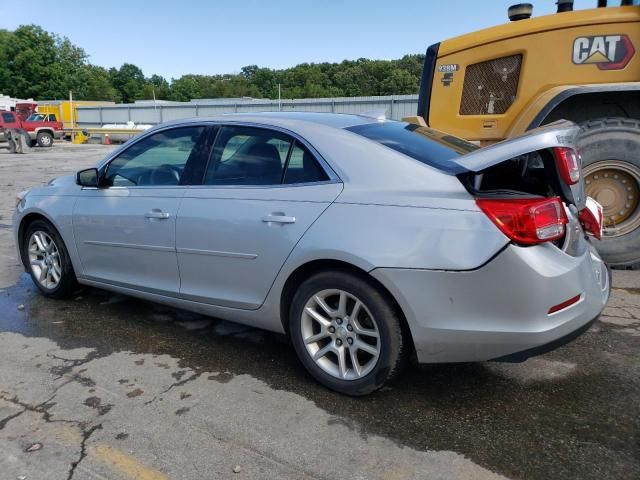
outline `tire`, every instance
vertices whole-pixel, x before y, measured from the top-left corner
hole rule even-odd
[[[77,289],[77,282],[74,270],[66,247],[58,232],[49,222],[42,220],[34,220],[27,228],[23,238],[21,250],[23,261],[29,272],[34,283],[43,295],[50,298],[61,299],[69,296]],[[50,245],[49,241],[53,242],[54,248],[41,249],[35,235],[40,239],[40,243],[46,247]],[[59,281],[55,281],[55,273],[59,271]],[[40,262],[37,265],[31,262]],[[46,269],[46,275],[42,272]]]
[[[36,141],[39,147],[52,147],[53,145],[53,136],[48,132],[40,132],[37,134]]]
[[[343,271],[327,271],[313,275],[301,284],[294,296],[289,311],[289,330],[293,345],[300,360],[309,373],[320,383],[337,392],[354,396],[366,395],[380,388],[400,373],[406,363],[409,341],[399,314],[383,292],[368,278]],[[307,307],[322,314],[325,324],[324,333],[315,315],[309,315]],[[343,293],[345,300],[344,317],[337,313]],[[340,369],[338,350],[344,352],[344,370]],[[315,299],[319,297],[332,312],[332,316]],[[315,361],[312,355],[320,353],[324,349],[330,350]],[[315,343],[308,340],[327,334]],[[362,305],[355,309],[357,300]],[[355,313],[356,319],[349,317]],[[355,356],[355,364],[351,351]],[[378,337],[373,336],[377,331]]]
[[[604,118],[585,122],[580,125],[581,131],[577,141],[577,145],[581,153],[584,171],[586,193],[603,204],[605,229],[602,240],[593,239],[595,246],[605,261],[613,268],[640,268],[640,121],[626,118]]]

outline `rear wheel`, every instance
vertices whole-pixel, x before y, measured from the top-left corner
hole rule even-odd
[[[27,227],[24,237],[22,250],[24,259],[29,268],[29,272],[34,283],[45,296],[53,298],[63,298],[70,295],[77,287],[76,277],[66,248],[62,239],[54,227],[48,222],[41,220],[36,220]]]
[[[628,268],[640,268],[640,121],[623,118],[606,118],[586,122],[581,125],[581,133],[577,143],[581,153],[584,169],[586,193],[602,204],[604,212],[604,234],[601,241],[594,240],[596,247],[605,260],[613,267]]]
[[[48,132],[41,132],[37,134],[36,143],[41,147],[51,147],[53,144],[53,136]]]
[[[315,379],[332,390],[349,395],[365,395],[378,389],[400,372],[406,358],[407,343],[400,319],[392,304],[374,284],[363,277],[340,271],[329,271],[316,274],[303,283],[295,294],[290,310],[290,334],[297,354],[304,366]]]

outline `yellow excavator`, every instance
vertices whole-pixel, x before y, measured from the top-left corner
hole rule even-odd
[[[615,6],[607,6],[606,0],[598,0],[596,9],[573,10],[573,0],[557,0],[557,13],[538,17],[532,16],[533,6],[528,3],[514,5],[508,8],[509,23],[474,32],[432,45],[427,50],[422,75],[417,116],[405,120],[448,132],[484,145],[518,135],[530,129],[561,119],[570,120],[582,126],[578,146],[583,162],[586,192],[602,205],[604,210],[604,235],[600,241],[594,240],[599,251],[612,267],[640,268],[640,0],[622,0]]]

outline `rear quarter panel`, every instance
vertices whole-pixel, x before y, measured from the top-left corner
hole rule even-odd
[[[467,270],[476,268],[486,262],[508,243],[508,239],[479,211],[395,206],[389,205],[348,204],[336,202],[329,207],[303,237],[292,254],[288,263],[299,265],[315,259],[333,259],[348,262],[366,271],[381,267],[450,270]]]

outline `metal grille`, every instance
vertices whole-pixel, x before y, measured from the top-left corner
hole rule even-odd
[[[460,115],[482,115],[501,114],[505,113],[515,100],[516,96],[522,59],[522,55],[513,55],[470,65],[466,68],[460,110]]]

